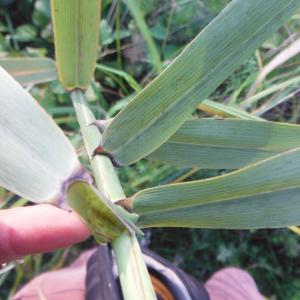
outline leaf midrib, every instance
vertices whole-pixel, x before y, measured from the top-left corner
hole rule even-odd
[[[220,145],[205,143],[193,142],[189,142],[167,141],[166,144],[170,144],[187,145],[195,145],[201,147],[219,148],[224,149],[237,149],[254,150],[266,152],[283,152],[295,149],[299,147],[295,147],[275,148],[269,148],[250,146],[238,146]],[[162,144],[161,147],[163,146]]]

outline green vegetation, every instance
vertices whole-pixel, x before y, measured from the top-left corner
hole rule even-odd
[[[102,19],[100,25],[100,45],[95,78],[87,90],[86,99],[96,119],[112,118],[133,99],[128,109],[132,117],[140,113],[129,109],[142,98],[143,92],[137,98],[135,94],[148,84],[160,71],[173,60],[188,42],[198,34],[229,1],[204,0],[172,1],[142,0],[137,11],[130,0],[129,10],[123,2],[107,0],[102,2]],[[145,239],[149,246],[200,279],[205,280],[215,271],[224,266],[231,265],[239,266],[249,271],[255,278],[262,292],[268,297],[275,296],[279,299],[296,299],[300,298],[299,263],[299,237],[288,229],[241,230],[235,231],[199,229],[176,229],[147,229]],[[272,121],[299,124],[299,55],[290,55],[289,59],[279,64],[275,64],[283,50],[296,44],[300,29],[300,16],[296,11],[294,16],[265,42],[248,60],[244,61],[244,49],[239,46],[240,56],[229,69],[243,63],[227,80],[223,69],[219,68],[219,77],[214,79],[209,89],[201,94],[194,94],[194,85],[189,86],[191,108],[186,110],[181,123],[171,128],[164,140],[179,127],[198,104],[203,100],[194,113],[194,117],[218,116]],[[52,61],[42,57],[54,58],[53,35],[50,22],[51,12],[48,0],[0,1],[0,64],[20,80],[70,138],[83,164],[89,166],[71,98],[59,81],[55,80]],[[220,168],[208,166],[201,168],[201,164],[187,163],[177,167],[156,161],[166,161],[159,152],[160,148],[150,155],[151,160],[142,160],[129,167],[120,168],[117,172],[125,193],[129,196],[143,189],[171,183],[209,178],[226,173],[223,169],[233,169],[241,167],[245,161],[240,162],[234,152],[230,153],[238,161]],[[66,250],[59,250],[51,254],[29,256],[0,277],[0,299],[5,299],[25,282],[39,273],[65,265],[81,251],[92,246],[95,242],[91,240]],[[267,157],[270,151],[278,153],[297,147],[297,127],[290,125],[275,125],[271,129],[264,125],[264,129],[245,158],[247,162]],[[126,157],[121,139],[123,132],[113,140],[108,138],[119,130],[118,122],[123,123],[121,118],[113,120],[112,126],[104,135],[104,145],[124,164],[137,160],[146,149],[134,154],[135,140],[139,140],[139,127],[125,129],[135,137],[127,144],[131,157]],[[8,57],[31,57],[37,60],[32,66],[39,69],[39,77],[43,77],[45,83],[35,85],[36,77],[21,77],[34,72],[26,63],[21,71],[9,61]],[[0,188],[0,204],[2,208],[24,205],[26,201]],[[209,135],[211,147],[225,147],[227,152],[241,150],[239,145],[234,145],[227,134],[228,140]],[[243,147],[249,146],[248,141],[254,138],[256,129],[248,130],[248,121],[226,120],[229,129],[232,123],[240,122],[241,130],[246,130],[239,138],[245,138]],[[163,147],[175,141],[191,142],[185,134],[190,131],[184,127],[190,125],[185,123],[177,133]],[[188,75],[188,70],[177,61],[175,68],[181,70],[193,83],[198,82],[201,89],[202,72]],[[270,170],[264,168],[280,181],[285,176],[284,170],[277,175],[272,168],[284,169],[285,165],[281,167],[278,159],[278,165],[269,162]],[[274,67],[263,80],[257,82],[266,65],[273,63]],[[215,40],[206,38],[215,54],[214,63],[221,51],[215,48]],[[294,192],[299,186],[296,171],[289,187]],[[223,121],[213,120],[201,125],[206,128]],[[272,1],[262,1],[262,9],[269,10]],[[177,106],[186,95],[183,91],[176,99]],[[147,111],[152,114],[153,105],[161,100],[156,98]],[[264,137],[272,136],[267,145],[263,143]],[[169,125],[175,120],[171,109]],[[260,40],[246,45],[252,47],[265,39]],[[273,18],[277,21],[268,27],[270,31],[280,20]],[[267,34],[263,21],[260,31]],[[144,191],[136,194],[136,199],[143,196]],[[158,133],[162,128],[158,126],[152,132]],[[153,144],[146,139],[142,146]],[[216,135],[222,136],[223,132],[211,131]],[[286,9],[284,1],[280,1],[282,8]],[[158,145],[163,141],[158,139],[154,142]],[[247,34],[249,28],[246,24],[244,29]],[[148,129],[153,125],[145,122]],[[227,160],[220,157],[222,164]],[[194,136],[189,138],[195,143]],[[179,239],[184,234],[186,239]],[[72,81],[71,86],[78,84]],[[221,129],[226,131],[226,125]],[[228,149],[229,144],[234,149]],[[285,223],[291,225],[290,220]]]

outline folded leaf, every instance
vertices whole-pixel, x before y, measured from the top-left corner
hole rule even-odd
[[[0,59],[0,65],[7,71],[21,84],[25,86],[31,84],[43,83],[51,81],[56,79],[57,77],[55,62],[51,59],[47,58],[35,58],[24,57],[20,58],[4,58]]]
[[[98,51],[100,12],[100,8],[101,0],[51,0],[51,7],[55,41],[56,57],[59,78],[63,85],[69,90],[77,88],[86,89],[92,78],[95,69]]]
[[[107,243],[112,241],[126,230],[133,231],[132,228],[138,230],[133,223],[119,214],[117,208],[114,204],[109,201],[94,188],[85,182],[77,181],[70,185],[67,193],[68,203],[83,219],[89,227],[93,235],[98,243]]]
[[[181,128],[165,143],[147,157],[151,160],[156,160],[179,166],[197,167],[211,169],[237,169],[292,149],[300,147],[300,126],[282,123],[254,121],[249,120],[229,119],[220,120],[214,119],[193,119],[185,122]]]
[[[134,162],[150,154],[163,143],[183,124],[185,119],[190,115],[200,102],[204,100],[210,94],[272,33],[282,25],[295,11],[300,5],[299,0],[233,0],[187,47],[168,68],[133,99],[116,117],[104,133],[103,138],[103,148],[113,156],[119,165],[126,165]]]
[[[142,227],[161,226],[192,227],[221,228],[231,228],[235,229],[275,227],[283,227],[300,224],[300,149],[297,148],[238,171],[215,178],[173,185],[168,185],[144,190],[134,195],[131,199],[121,202],[125,206],[140,215],[138,225]]]
[[[1,142],[0,147],[0,186],[4,187],[9,190],[27,199],[36,202],[42,202],[57,203],[62,200],[66,184],[70,180],[78,178],[84,179],[86,175],[78,160],[74,149],[61,130],[32,97],[29,93],[20,86],[5,70],[0,67],[0,138]]]

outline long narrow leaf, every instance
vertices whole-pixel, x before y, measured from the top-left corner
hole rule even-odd
[[[263,120],[256,116],[250,114],[243,110],[236,107],[231,106],[220,103],[207,99],[206,98],[198,107],[199,109],[203,111],[211,114],[220,116],[228,118],[228,117],[233,118],[240,118],[250,120]]]
[[[8,72],[21,84],[25,86],[31,84],[43,83],[51,81],[56,79],[57,77],[55,62],[51,59],[47,58],[28,58],[4,58],[0,59],[0,65]]]
[[[105,65],[99,64],[97,64],[95,68],[103,72],[114,74],[121,77],[122,78],[137,92],[141,90],[142,88],[136,80],[129,74],[125,72],[124,71],[109,67]]]
[[[300,224],[300,207],[299,198],[300,188],[295,188],[287,191],[283,190],[275,193],[269,193],[257,196],[251,196],[240,199],[197,206],[174,210],[170,210],[141,216],[138,225],[142,227],[180,227],[203,228],[226,229],[250,229],[273,228],[281,228]]]
[[[283,50],[272,59],[260,72],[257,77],[257,78],[251,87],[249,91],[247,96],[250,97],[254,95],[256,91],[260,86],[267,76],[274,70],[287,61],[300,53],[300,39],[296,39],[298,40],[292,42],[288,47]]]
[[[130,164],[150,154],[171,136],[178,129],[197,106],[202,101],[220,85],[264,40],[287,20],[300,5],[299,0],[233,0],[189,45],[167,69],[132,100],[118,115],[106,130],[103,137],[103,148],[112,155],[120,165]]]
[[[278,84],[272,85],[271,87],[264,90],[248,98],[242,102],[240,104],[241,107],[245,109],[250,107],[258,102],[264,98],[281,90],[284,90],[292,86],[297,87],[300,81],[300,76],[296,76]]]
[[[300,149],[297,148],[238,171],[222,176],[204,180],[174,185],[170,185],[148,189],[138,193],[123,203],[141,216],[138,223],[141,227],[158,226],[173,226],[219,228],[250,228],[283,227],[300,224],[300,204],[299,200],[300,190]]]
[[[231,119],[220,120],[214,119],[195,119],[186,121],[182,127],[165,143],[155,151],[148,156],[149,159],[156,160],[180,166],[198,167],[212,169],[237,169],[292,149],[300,147],[300,126],[281,123],[254,121]]]
[[[171,209],[210,203],[228,199],[245,197],[278,190],[298,187],[300,180],[300,169],[298,166],[300,158],[300,151],[298,148],[294,150],[280,154],[274,157],[232,173],[210,179],[203,180],[180,184],[168,185],[144,190],[135,194],[131,200],[133,204],[134,211],[138,213],[144,213],[152,211],[166,210]]]
[[[93,75],[96,63],[98,51],[99,32],[100,12],[100,6],[101,0],[51,0],[51,7],[55,41],[56,56],[59,78],[64,86],[70,90],[77,88],[85,89],[89,84]]]

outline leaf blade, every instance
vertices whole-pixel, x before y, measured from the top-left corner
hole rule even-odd
[[[74,149],[62,132],[54,122],[38,104],[27,91],[22,88],[5,70],[0,67],[0,87],[1,91],[0,98],[0,138],[1,142],[0,151],[0,185],[29,200],[36,202],[52,202],[56,201],[64,182],[82,170]]]
[[[252,120],[264,120],[260,118],[238,108],[220,103],[207,99],[206,98],[198,107],[199,109],[205,112],[215,115],[221,116],[227,118],[238,118]]]
[[[211,119],[192,119],[186,121],[170,139],[147,157],[149,159],[163,162],[179,166],[194,167],[198,167],[210,169],[238,169],[250,164],[276,155],[289,150],[300,147],[300,143],[298,137],[300,133],[300,126],[282,123],[254,121],[252,120],[227,119],[223,120]]]
[[[58,69],[58,75],[60,80],[67,90],[71,90],[77,88],[86,89],[90,82],[93,75],[98,54],[99,33],[100,11],[101,0],[91,0],[87,1],[81,0],[51,0],[51,8],[54,32],[57,65]]]
[[[16,79],[20,84],[25,85],[41,83],[45,83],[56,79],[57,77],[55,62],[52,59],[43,57],[44,58],[33,58],[26,57],[22,58],[4,58],[0,59],[0,65]]]
[[[131,200],[133,205],[134,212],[139,213],[143,213],[161,210],[165,210],[215,202],[219,202],[220,200],[252,196],[261,193],[265,193],[270,190],[277,190],[289,188],[296,188],[300,183],[300,170],[298,166],[300,159],[300,149],[299,148],[286,152],[231,173],[213,178],[185,183],[168,185],[144,190],[135,194]],[[165,202],[161,199],[169,199]]]
[[[140,218],[138,224],[141,227],[181,227],[200,228],[223,229],[251,229],[274,228],[281,228],[300,224],[300,219],[299,214],[300,210],[299,199],[300,188],[281,192],[262,195],[259,197],[249,197],[238,200],[208,204],[199,206],[173,210],[163,211],[159,213],[147,214]]]
[[[140,215],[138,225],[142,227],[162,226],[240,229],[275,227],[283,227],[300,224],[300,205],[299,201],[300,181],[299,176],[300,148],[297,148],[238,171],[215,178],[180,184],[163,186],[142,191],[135,194],[131,200],[127,200],[133,212]]]
[[[149,154],[164,142],[179,128],[200,102],[204,100],[222,81],[252,53],[257,46],[265,40],[268,35],[276,30],[294,11],[300,4],[293,0],[288,1],[277,0],[275,6],[272,0],[265,1],[259,0],[250,1],[236,0],[231,2],[220,15],[199,34],[167,69],[132,100],[124,110],[120,112],[104,133],[103,138],[103,146],[105,150],[111,153],[119,164],[124,165],[132,163]]]

